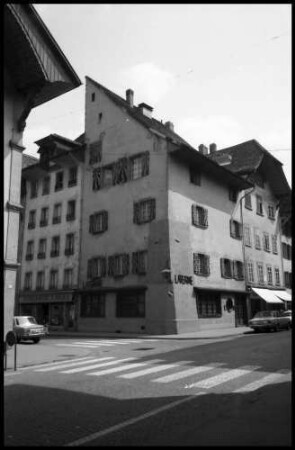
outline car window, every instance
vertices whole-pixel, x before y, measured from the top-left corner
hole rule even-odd
[[[268,317],[272,316],[272,312],[266,311],[259,311],[261,312],[257,312],[255,316],[254,316],[255,318]]]
[[[37,324],[36,319],[33,317],[19,317],[19,325],[32,324]]]

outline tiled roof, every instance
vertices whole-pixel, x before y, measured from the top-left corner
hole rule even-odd
[[[135,106],[131,107],[124,99],[92,79],[90,77],[86,76],[87,79],[100,89],[101,89],[119,106],[125,108],[128,113],[136,120],[149,129],[151,128],[169,138],[179,144],[184,144],[189,146],[191,145],[187,142],[177,134],[171,130],[162,123],[154,118],[150,118],[144,115],[139,108]]]
[[[22,169],[23,169],[30,166],[38,163],[40,159],[27,154],[23,154],[22,157]]]

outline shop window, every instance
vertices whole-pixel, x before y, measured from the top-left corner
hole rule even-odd
[[[34,248],[34,242],[35,241],[31,240],[27,242],[27,248],[26,255],[25,259],[28,261],[33,260]]]
[[[105,232],[108,228],[108,212],[106,211],[101,211],[94,214],[90,215],[89,220],[89,232],[92,234],[97,234]]]
[[[196,298],[196,302],[198,315],[199,318],[216,318],[221,317],[221,300],[220,295],[212,293],[198,293]]]
[[[55,204],[54,207],[53,215],[53,219],[52,223],[55,224],[60,223],[61,221],[62,208],[62,204],[60,202],[59,204]]]
[[[71,221],[75,220],[75,215],[76,201],[74,200],[70,200],[69,202],[68,200],[67,211],[66,219],[67,221]]]
[[[105,316],[105,298],[104,294],[87,294],[82,297],[81,304],[81,312],[80,314],[82,318],[106,317]]]
[[[50,321],[50,325],[55,326],[62,326],[64,321],[63,319],[64,313],[64,305],[62,304],[52,304],[51,306]]]
[[[209,276],[210,274],[210,257],[207,255],[200,253],[194,253],[193,256],[193,264],[194,274],[198,275],[199,276]]]
[[[154,199],[147,199],[134,203],[134,215],[133,219],[134,223],[139,224],[141,224],[149,222],[155,219],[156,215],[156,200]]]
[[[231,219],[230,222],[230,236],[236,239],[242,239],[242,227],[241,223],[235,220]]]
[[[231,260],[226,258],[221,258],[220,261],[221,272],[221,276],[225,278],[232,278],[233,276],[233,264]]]
[[[57,172],[56,174],[55,191],[58,191],[63,189],[63,171],[59,171],[61,172]]]
[[[69,174],[68,187],[71,187],[77,185],[77,167],[73,167],[69,169]]]
[[[132,255],[132,273],[135,274],[141,275],[146,274],[147,270],[147,251],[139,251],[137,252],[133,252]]]
[[[143,292],[121,292],[117,294],[116,307],[116,316],[120,318],[145,318],[145,296]]]
[[[29,212],[28,229],[34,229],[36,225],[36,210],[32,210]]]
[[[42,195],[46,195],[50,193],[50,176],[47,176],[43,178],[42,185]]]
[[[200,206],[192,204],[192,224],[197,227],[203,228],[207,228],[208,226],[208,210]]]

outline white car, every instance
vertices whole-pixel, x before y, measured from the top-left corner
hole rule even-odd
[[[41,338],[45,336],[45,329],[43,325],[39,325],[34,317],[30,316],[15,316],[13,319],[13,330],[15,333],[18,344],[22,340],[31,340],[35,343],[39,342]]]

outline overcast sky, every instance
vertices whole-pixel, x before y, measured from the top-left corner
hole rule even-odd
[[[196,148],[203,142],[206,146],[215,141],[218,149],[237,144],[254,138],[283,163],[286,176],[291,185],[291,4],[281,4],[100,4],[33,4],[83,83],[80,87],[33,110],[28,119],[24,137],[25,153],[35,155],[38,148],[33,142],[53,132],[75,140],[84,130],[84,106],[85,76],[87,75],[124,98],[126,89],[133,88],[135,105],[144,101],[154,108],[154,118],[173,122],[176,132]]]

